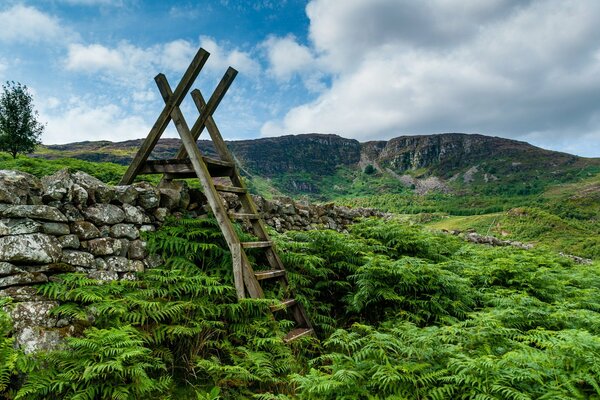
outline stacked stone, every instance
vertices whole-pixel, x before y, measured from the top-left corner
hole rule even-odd
[[[102,280],[135,279],[135,274],[157,265],[162,260],[148,256],[145,243],[140,237],[143,232],[156,230],[169,215],[177,216],[184,212],[192,217],[207,213],[206,199],[198,189],[192,190],[183,182],[167,182],[156,187],[145,182],[124,186],[110,186],[85,173],[62,170],[41,180],[23,172],[0,170],[0,297],[11,297],[15,303],[8,309],[14,322],[14,338],[26,352],[55,347],[64,336],[75,334],[76,328],[70,321],[50,316],[49,311],[58,304],[39,295],[35,286],[55,279],[56,274],[67,272],[84,272],[91,278]],[[256,203],[267,223],[279,231],[325,228],[342,231],[358,217],[385,216],[381,212],[371,209],[352,209],[331,204],[317,205],[280,198],[269,201],[255,196]],[[241,206],[237,195],[224,196],[224,204],[229,211],[239,211]]]
[[[109,186],[85,173],[63,170],[40,180],[29,174],[13,171],[0,171],[0,297],[11,297],[16,303],[10,307],[10,313],[15,323],[14,334],[19,344],[28,351],[52,347],[60,338],[73,333],[75,327],[68,321],[51,317],[48,313],[57,303],[39,296],[35,286],[53,279],[55,274],[67,272],[85,272],[91,278],[103,280],[135,279],[135,274],[160,263],[160,259],[148,256],[145,243],[140,238],[141,232],[154,230],[166,217],[182,206],[187,207],[189,203],[185,185],[169,185],[159,189],[147,183],[139,183],[129,186]]]
[[[271,200],[266,200],[259,196],[254,196],[254,200],[266,223],[279,232],[290,230],[299,230],[330,229],[345,232],[347,227],[358,219],[368,217],[386,217],[390,215],[377,210],[369,208],[352,208],[334,205],[333,203],[319,204],[313,204],[306,202],[299,201],[297,202],[287,197],[281,197]]]

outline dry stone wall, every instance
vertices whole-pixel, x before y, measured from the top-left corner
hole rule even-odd
[[[158,257],[148,255],[145,242],[141,238],[142,232],[156,230],[168,216],[188,215],[192,217],[206,214],[208,210],[206,200],[199,190],[189,188],[185,182],[170,182],[157,187],[145,182],[124,186],[110,186],[85,173],[62,170],[41,180],[29,174],[16,171],[0,170],[0,297],[9,297],[14,300],[8,309],[14,323],[14,335],[19,345],[29,352],[55,347],[65,336],[76,334],[78,327],[67,320],[54,317],[48,312],[58,304],[39,295],[36,286],[52,280],[56,274],[67,272],[83,272],[92,278],[107,281],[121,279],[135,279],[136,273],[155,266],[162,262]],[[371,209],[352,209],[331,205],[317,205],[295,202],[287,198],[269,201],[255,196],[256,203],[266,222],[277,230],[329,228],[342,231],[357,218],[383,214]],[[225,206],[232,211],[238,211],[241,206],[235,195],[224,198]]]

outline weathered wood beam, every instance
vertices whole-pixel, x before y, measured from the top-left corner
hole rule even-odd
[[[191,130],[194,140],[198,140],[202,131],[210,119],[214,125],[214,121],[212,118],[214,111],[219,104],[235,78],[238,72],[233,68],[229,67],[205,106],[200,111],[200,116],[196,121]],[[186,151],[183,145],[182,145],[176,155],[176,158],[186,158]],[[196,88],[194,91],[200,92]],[[217,145],[215,141],[215,146]]]
[[[128,168],[120,182],[120,185],[124,185],[131,184],[139,172],[142,165],[148,158],[171,119],[171,114],[174,108],[180,105],[209,57],[209,53],[200,48],[180,81],[172,95],[166,103],[161,113]],[[165,75],[159,74],[158,76]]]

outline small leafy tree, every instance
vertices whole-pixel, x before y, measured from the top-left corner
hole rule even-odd
[[[18,153],[30,153],[34,151],[36,146],[41,143],[40,136],[45,126],[37,121],[38,115],[37,111],[33,107],[33,99],[26,86],[19,83],[11,82],[7,82],[3,86],[3,92],[0,96],[0,151],[4,151],[10,153],[15,159]]]

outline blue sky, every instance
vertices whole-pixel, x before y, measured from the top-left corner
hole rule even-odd
[[[452,132],[478,133],[524,140],[543,147],[588,156],[600,157],[600,23],[600,2],[589,0],[300,0],[145,1],[141,0],[2,0],[0,10],[0,81],[16,80],[30,87],[42,121],[48,123],[42,141],[48,144],[87,140],[124,140],[146,136],[163,105],[152,77],[163,71],[174,87],[197,49],[202,46],[212,54],[196,84],[208,97],[229,65],[241,71],[214,117],[227,140],[314,132],[333,133],[362,141],[387,139],[401,135]],[[182,108],[190,124],[197,118],[190,100]],[[175,138],[174,128],[165,134]]]

